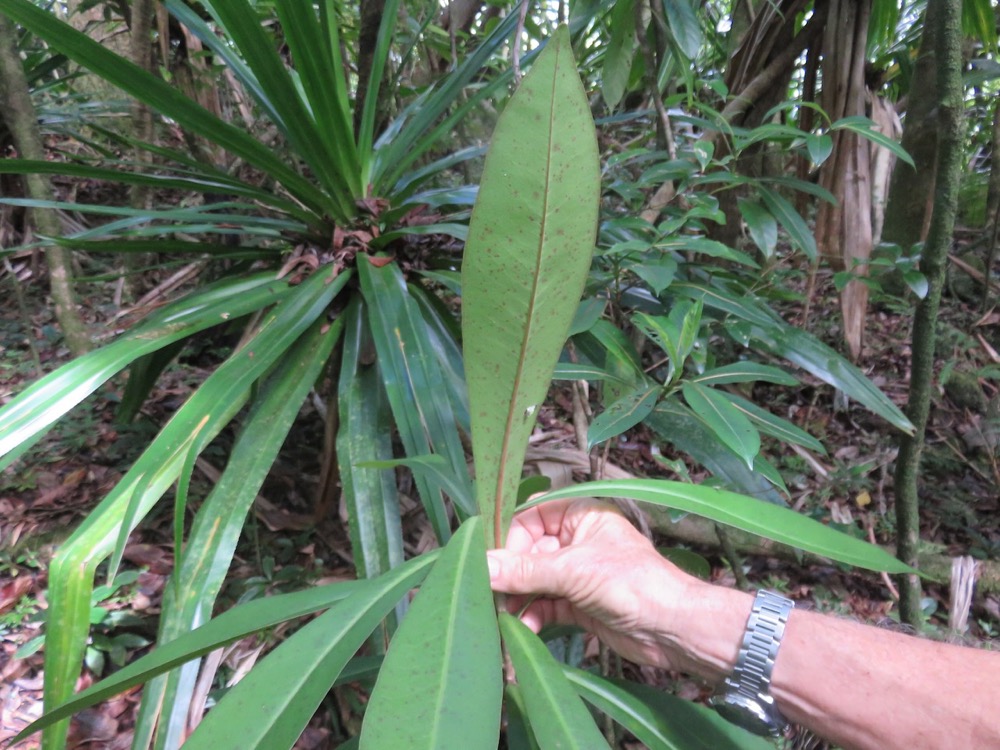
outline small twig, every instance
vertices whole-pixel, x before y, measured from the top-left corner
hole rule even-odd
[[[616,725],[610,714],[602,712],[600,718],[602,732],[609,747],[614,748],[618,747],[618,740],[616,732]],[[603,642],[599,642],[599,667],[601,676],[606,678],[611,676],[611,651]]]
[[[1000,355],[985,339],[979,332],[974,335],[981,345],[988,358],[995,364],[1000,364]]]
[[[962,462],[966,467],[972,469],[981,478],[987,482],[994,481],[974,464],[960,449],[956,447],[945,437],[939,435],[941,442],[955,454]],[[1000,484],[1000,479],[997,483]]]
[[[899,594],[898,590],[888,574],[883,571],[880,574],[881,579],[889,591],[894,601],[899,601]],[[865,523],[868,539],[872,545],[877,545],[872,522],[870,516],[866,516]]]
[[[528,0],[521,0],[519,11],[518,23],[516,29],[512,46],[512,63],[515,85],[519,85],[521,80],[520,59],[520,49],[521,41],[524,30],[528,6]]]
[[[129,308],[121,310],[113,316],[112,321],[117,320],[131,313],[150,305],[156,300],[172,291],[198,273],[205,266],[205,261],[197,261],[183,267],[144,296]]]
[[[794,444],[789,444],[789,447],[798,455],[811,467],[816,474],[825,479],[829,477],[829,470],[820,463],[813,455],[803,448]]]

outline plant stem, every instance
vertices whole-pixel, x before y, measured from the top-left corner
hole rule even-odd
[[[935,350],[935,331],[948,254],[955,222],[962,155],[964,101],[962,97],[960,0],[929,0],[928,14],[936,10],[938,23],[925,26],[924,34],[933,34],[937,53],[938,137],[937,173],[932,220],[919,267],[929,283],[928,294],[916,306],[912,336],[911,384],[906,414],[915,427],[915,434],[901,438],[895,476],[895,494],[897,529],[897,556],[914,568],[918,562],[919,528],[919,498],[918,489],[919,467],[931,399]],[[900,619],[916,628],[921,622],[921,585],[917,575],[902,575],[900,579]]]
[[[0,14],[0,87],[5,107],[4,118],[10,128],[13,140],[22,158],[41,161],[45,159],[43,144],[29,88],[17,47],[16,31],[11,21]],[[69,349],[77,357],[90,349],[90,340],[77,309],[77,302],[72,286],[71,259],[69,251],[59,246],[50,246],[44,252],[49,271],[50,289],[55,308],[55,312]],[[56,237],[62,234],[60,220],[52,209],[33,209],[31,214],[34,224],[40,233],[49,237]],[[32,200],[51,200],[54,196],[47,176],[29,173],[25,178],[27,194]]]

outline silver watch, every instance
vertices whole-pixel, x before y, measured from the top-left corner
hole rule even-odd
[[[733,673],[727,678],[722,692],[712,698],[710,704],[727,720],[757,735],[779,737],[787,732],[789,724],[779,712],[770,691],[771,674],[789,616],[794,606],[794,602],[773,592],[762,590],[757,593]]]

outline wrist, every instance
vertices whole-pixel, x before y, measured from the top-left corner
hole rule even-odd
[[[714,683],[721,683],[734,669],[746,626],[753,604],[753,596],[743,592],[711,584],[692,578],[687,583],[685,590],[667,620],[663,633],[664,643],[672,668],[700,677]]]

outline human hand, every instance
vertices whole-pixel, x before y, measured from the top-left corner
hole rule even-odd
[[[514,516],[505,549],[488,552],[492,588],[512,595],[507,606],[516,613],[528,600],[527,595],[539,595],[526,608],[521,619],[535,632],[548,623],[574,624],[587,629],[627,660],[672,669],[681,661],[673,631],[673,613],[699,582],[669,563],[613,506],[590,499],[573,499],[540,504]]]

